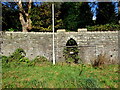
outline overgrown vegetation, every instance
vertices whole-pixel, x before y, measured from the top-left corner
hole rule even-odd
[[[14,51],[16,52],[13,52],[10,56],[6,57],[8,56],[2,56],[2,67],[14,67],[23,65],[28,66],[33,66],[44,63],[48,63],[46,64],[50,63],[45,57],[41,56],[38,56],[34,58],[36,59],[30,60],[26,57],[25,58],[26,53],[25,52],[22,48],[19,48]]]
[[[66,46],[63,51],[64,56],[67,63],[78,63],[79,62],[80,64],[80,57],[78,55],[79,52],[76,41],[73,39],[71,38],[67,41]]]
[[[107,59],[105,54],[101,54],[97,57],[98,58],[94,60],[96,61],[91,61],[93,67],[101,67],[106,64],[106,61],[108,64],[108,59]]]
[[[31,13],[32,25],[33,27],[31,31],[35,31],[40,32],[40,31],[45,32],[43,31],[47,32],[51,32],[52,30],[52,10],[51,12],[52,4],[50,3],[42,3],[41,6],[37,7],[34,6],[34,8],[32,8]],[[55,30],[57,30],[57,29],[62,27],[63,26],[62,22],[62,18],[61,20],[60,15],[61,11],[58,9],[60,9],[56,4],[55,6]]]
[[[64,51],[64,56],[66,60],[67,63],[78,63],[80,61],[80,57],[78,55],[78,49],[75,47],[68,47],[64,48],[64,49],[63,53]]]
[[[83,64],[76,64],[72,63],[70,64],[62,62],[63,63],[57,63],[56,65],[52,65],[45,57],[41,56],[37,56],[34,60],[30,61],[29,59],[25,57],[25,52],[23,49],[19,48],[20,49],[15,50],[15,52],[9,56],[2,56],[2,64],[3,62],[2,69],[2,88],[117,88],[118,86],[119,81],[118,76],[118,65],[112,65],[104,66],[102,70],[99,66],[95,68],[91,65]],[[97,66],[101,65],[101,63],[96,65]]]
[[[115,61],[117,60],[115,60],[108,58],[109,57],[105,54],[107,53],[102,53],[98,55],[96,59],[91,60],[91,63],[92,67],[97,68],[104,69],[104,66],[109,65],[114,65],[119,63]]]
[[[107,24],[103,25],[99,25],[91,26],[87,26],[87,30],[90,31],[116,31],[120,30],[120,25],[116,24]]]
[[[109,30],[109,29],[113,31],[114,30],[119,30],[118,22],[120,15],[119,15],[120,13],[116,10],[118,10],[118,6],[119,2],[116,2],[112,1],[110,2],[66,2],[54,3],[55,5],[55,31],[58,29],[64,28],[65,29],[68,31],[77,31],[78,28],[86,28],[86,26],[92,26],[94,27],[89,27],[88,30]],[[40,32],[40,31],[51,32],[52,30],[52,17],[51,4],[53,3],[39,2],[35,2],[31,3],[30,0],[28,4],[28,2],[24,2],[17,4],[14,2],[3,2],[2,5],[2,19],[3,27],[2,27],[4,31],[24,31],[23,28],[28,30],[25,31],[29,31]],[[96,19],[92,20],[93,16],[95,16],[96,14]],[[109,26],[104,24],[110,24]],[[19,20],[20,16],[22,18]],[[94,25],[96,26],[93,26]]]
[[[70,65],[66,64],[62,63],[64,64],[48,65],[44,65],[31,67],[25,66],[13,68],[14,67],[6,68],[3,67],[2,89],[3,88],[117,88],[118,86],[119,81],[118,79],[118,75],[117,70],[118,72],[118,67],[117,65],[113,65],[107,66],[102,70],[98,68],[96,68],[96,69],[89,65],[78,65],[72,64]]]

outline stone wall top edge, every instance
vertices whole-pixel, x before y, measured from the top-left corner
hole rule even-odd
[[[4,32],[6,33],[10,34],[8,33],[15,34],[53,34],[53,33],[54,32]],[[55,34],[56,34],[58,33],[54,33]]]
[[[86,31],[88,32],[84,32],[87,33],[118,33],[118,31]]]
[[[97,34],[101,33],[102,34],[107,33],[111,34],[109,33],[113,34],[111,33],[116,33],[117,35],[118,31],[88,31],[86,32],[64,32],[64,34],[88,34],[86,33],[90,34],[88,33],[93,34]]]
[[[97,33],[95,34],[100,33],[118,33],[120,31],[89,31],[85,32],[64,32],[65,34],[69,34],[69,33],[73,34],[82,33]],[[17,34],[53,34],[53,32],[4,32],[6,33],[10,34],[8,33]],[[58,34],[56,31],[54,34]]]
[[[67,34],[71,33],[75,33],[75,34],[79,32],[64,32]]]

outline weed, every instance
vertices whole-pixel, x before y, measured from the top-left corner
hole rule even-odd
[[[108,61],[105,54],[100,54],[97,59],[93,62],[92,61],[92,66],[95,67],[100,67],[104,65],[106,65],[104,64]]]
[[[119,82],[117,76],[118,78],[118,73],[114,72],[113,71],[114,68],[117,68],[117,66],[112,66],[106,67],[106,68],[102,70],[98,69],[97,70],[92,67],[93,66],[85,65],[82,66],[78,65],[74,65],[68,66],[67,64],[65,65],[54,65],[41,67],[39,66],[29,67],[25,65],[21,66],[23,67],[12,68],[14,67],[7,68],[3,68],[3,82],[2,87],[5,88],[10,88],[8,87],[15,88],[25,88],[23,87],[32,88],[107,88],[105,87],[113,88],[117,88]],[[82,73],[80,76],[79,74],[81,71],[82,69]],[[83,66],[83,70],[82,68]]]
[[[20,59],[19,62],[24,62],[29,63],[30,61],[28,58],[24,57]]]
[[[46,64],[50,63],[46,57],[42,56],[36,56],[38,57],[34,57],[36,58],[32,60],[32,64],[33,62],[35,66],[36,65],[42,64],[45,63],[43,64],[48,63]]]
[[[9,56],[8,59],[9,62],[14,61],[18,61],[22,58],[25,57],[26,53],[25,52],[22,48],[19,48],[14,51],[16,52],[11,53],[13,54]]]
[[[12,54],[14,58],[17,60],[13,60],[9,57],[3,56],[2,57],[3,66],[2,67],[2,77],[3,75],[2,86],[4,88],[26,88],[24,87],[31,88],[107,88],[117,88],[118,86],[119,81],[118,78],[118,73],[116,73],[118,70],[118,66],[116,65],[110,65],[103,68],[105,69],[96,68],[96,69],[91,66],[93,65],[82,64],[78,64],[70,63],[72,64],[65,63],[61,63],[54,65],[50,64],[45,57],[40,56],[36,57],[33,61],[29,61],[29,59],[25,57],[26,56],[20,53],[24,52],[21,50],[16,51],[19,52],[18,55],[22,56],[18,58],[20,59],[19,61],[17,57],[14,56],[14,55],[18,56],[16,54]],[[104,59],[105,61],[104,57],[99,57],[99,61],[95,61],[98,62],[94,65],[97,66],[102,66]],[[72,61],[73,57],[72,59],[69,61]],[[10,61],[9,59],[10,58]],[[31,66],[33,67],[30,67]]]

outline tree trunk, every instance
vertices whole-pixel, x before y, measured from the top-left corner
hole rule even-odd
[[[32,29],[32,22],[29,15],[31,11],[31,5],[32,1],[30,0],[29,0],[28,7],[28,12],[25,12],[24,8],[23,10],[23,6],[21,0],[16,0],[19,2],[17,4],[19,8],[20,13],[19,11],[19,19],[21,23],[22,27],[22,32],[27,32]]]
[[[26,23],[22,14],[23,13],[19,13],[19,19],[21,23],[22,27],[22,32],[28,32]]]

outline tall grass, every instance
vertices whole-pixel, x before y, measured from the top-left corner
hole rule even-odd
[[[83,64],[79,64],[69,63],[71,64],[63,63],[59,63],[55,65],[52,65],[52,63],[47,61],[48,60],[44,57],[40,56],[36,57],[33,61],[31,61],[27,58],[26,58],[24,53],[26,53],[21,49],[17,49],[13,54],[7,57],[6,56],[2,56],[2,88],[117,88],[118,86],[119,81],[118,78],[118,65],[112,65],[104,66],[104,68],[102,69],[98,67],[95,68],[91,65]],[[100,57],[96,65],[97,66],[101,66],[103,61],[104,57]]]
[[[26,66],[20,67],[21,66],[14,68],[4,68],[3,66],[3,76],[2,80],[3,82],[2,87],[5,88],[117,88],[118,86],[118,82],[119,82],[118,78],[118,74],[116,71],[118,70],[117,66],[114,65],[108,66],[103,70],[102,70],[98,68],[94,68],[90,65],[78,65],[72,64],[74,65],[63,64],[51,65],[53,64],[49,65],[36,66],[32,66],[30,67]]]

